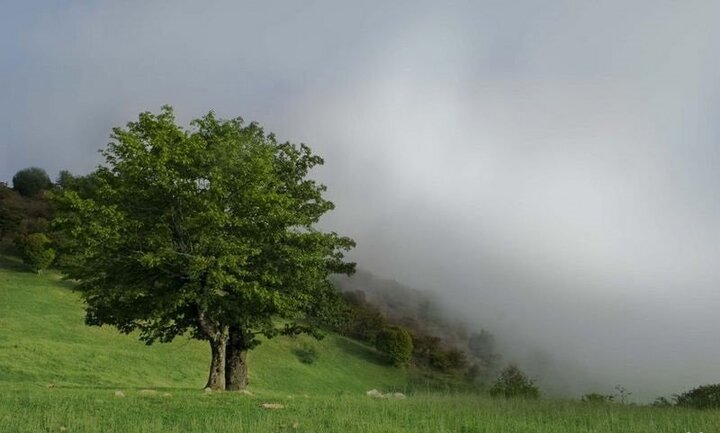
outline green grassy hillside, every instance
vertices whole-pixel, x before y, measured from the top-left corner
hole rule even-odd
[[[170,344],[147,345],[110,327],[89,327],[84,324],[82,304],[70,285],[53,272],[37,275],[26,272],[16,258],[4,255],[0,259],[0,383],[6,386],[34,384],[42,387],[50,383],[63,387],[179,388],[200,389],[204,386],[209,360],[209,349],[207,343],[181,338]],[[374,351],[355,342],[335,335],[330,335],[319,341],[307,337],[277,338],[266,342],[250,353],[250,379],[252,388],[297,393],[340,392],[359,392],[374,388],[403,389],[408,380],[404,371],[385,366]],[[308,344],[317,349],[318,359],[312,364],[301,363],[295,352]]]
[[[203,393],[209,350],[202,342],[187,340],[148,346],[111,328],[97,328],[84,326],[82,306],[76,293],[54,273],[38,275],[27,273],[15,258],[0,255],[0,433],[29,432],[138,433],[189,432],[436,432],[528,432],[551,433],[614,432],[635,433],[719,432],[720,413],[612,405],[589,405],[571,401],[542,400],[533,402],[491,399],[481,395],[415,392],[408,388],[410,373],[383,365],[371,349],[332,334],[318,343],[312,340],[277,338],[262,345],[250,355],[252,396],[235,393]],[[408,390],[407,400],[373,400],[364,393],[373,388],[384,390]],[[315,344],[320,357],[312,364],[303,364],[294,353],[304,343]],[[284,408],[270,411],[261,407],[263,403],[280,403]]]

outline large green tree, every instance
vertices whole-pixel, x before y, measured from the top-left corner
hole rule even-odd
[[[343,253],[354,246],[352,239],[316,229],[318,220],[335,206],[322,196],[326,188],[308,177],[310,169],[324,161],[303,144],[280,143],[255,123],[246,124],[240,119],[220,120],[211,113],[193,121],[188,129],[177,126],[171,107],[164,107],[159,114],[141,113],[138,120],[113,130],[112,140],[103,151],[105,162],[83,182],[68,182],[52,194],[57,211],[54,226],[61,243],[59,251],[67,277],[76,280],[86,303],[86,323],[93,325],[112,324],[124,332],[137,331],[145,342],[167,341],[186,333],[210,343],[212,358],[207,386],[214,389],[243,389],[247,384],[247,352],[261,342],[257,338],[314,331],[312,319],[324,314],[337,302],[337,293],[328,278],[331,273],[353,273],[354,264],[345,262]]]

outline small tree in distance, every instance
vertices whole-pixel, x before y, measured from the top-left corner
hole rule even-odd
[[[517,366],[511,364],[503,370],[489,391],[491,396],[499,396],[509,398],[516,397],[534,399],[538,398],[540,394],[539,390],[532,380],[525,375]]]
[[[37,167],[30,167],[19,171],[15,174],[12,180],[13,184],[13,188],[25,197],[34,197],[41,191],[49,189],[52,185],[51,181],[45,170]]]

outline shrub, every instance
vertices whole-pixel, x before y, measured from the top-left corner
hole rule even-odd
[[[720,384],[714,384],[712,385],[706,385],[698,387],[692,390],[676,396],[676,405],[681,406],[702,409],[711,409],[720,408]]]
[[[527,377],[516,365],[510,365],[503,370],[490,390],[490,395],[495,396],[500,396],[508,398],[515,397],[534,399],[538,398],[540,394],[539,390],[532,380]]]
[[[376,337],[376,347],[380,352],[384,354],[390,363],[396,366],[401,366],[407,363],[411,358],[413,350],[412,338],[408,331],[400,327],[392,326],[394,327],[387,327],[381,330]]]
[[[299,361],[305,364],[313,364],[317,360],[319,355],[317,349],[312,345],[308,343],[304,343],[299,347],[294,350],[294,354],[295,354]]]
[[[34,233],[19,239],[18,245],[23,262],[35,272],[38,273],[40,270],[45,269],[52,263],[55,257],[55,250],[49,247],[51,241],[44,233]]]

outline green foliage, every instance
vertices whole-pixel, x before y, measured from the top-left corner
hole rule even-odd
[[[416,361],[421,364],[429,367],[440,372],[447,373],[456,370],[464,369],[468,364],[467,358],[465,353],[455,348],[447,348],[439,337],[432,336],[420,333],[412,333],[413,347],[413,354]]]
[[[374,344],[377,336],[388,324],[386,319],[377,307],[367,302],[363,291],[353,291],[343,293],[343,299],[345,303],[345,308],[344,318],[336,329],[342,334],[352,338],[372,344]]]
[[[678,406],[687,407],[698,409],[715,409],[720,408],[720,384],[714,384],[710,385],[703,385],[686,392],[679,395],[675,396],[675,401]]]
[[[42,191],[50,189],[52,184],[48,175],[43,169],[36,167],[31,167],[19,171],[15,174],[12,180],[13,184],[13,188],[25,197],[33,197]]]
[[[585,403],[597,404],[608,403],[612,403],[616,397],[612,395],[605,395],[597,393],[589,393],[585,394],[581,397],[581,401]]]
[[[83,183],[64,174],[63,185],[51,195],[58,213],[53,226],[58,231],[65,275],[75,280],[87,306],[86,323],[93,325],[112,324],[124,332],[137,331],[145,342],[168,341],[189,331],[197,338],[221,340],[230,328],[237,330],[244,349],[254,348],[262,341],[257,337],[312,330],[309,325],[296,325],[308,316],[317,315],[336,293],[327,276],[333,273],[352,273],[355,264],[345,262],[343,253],[355,245],[351,239],[315,229],[316,222],[335,206],[323,197],[325,187],[306,177],[312,168],[324,162],[306,146],[279,142],[255,123],[245,124],[241,119],[219,120],[212,112],[191,122],[189,130],[176,125],[172,108],[165,106],[159,114],[141,113],[138,120],[113,130],[112,141],[103,152],[106,162]],[[288,326],[277,327],[277,318],[287,319]]]
[[[51,211],[48,203],[46,199],[42,194],[31,197],[24,197],[16,191],[9,188],[0,183],[0,240],[5,239],[15,240],[29,233],[44,232],[47,230],[47,223],[51,216]]]
[[[319,358],[319,353],[316,347],[308,342],[303,343],[293,351],[299,361],[305,364],[313,364]]]
[[[35,272],[45,269],[52,263],[55,257],[55,250],[50,247],[51,241],[44,233],[34,233],[18,239],[17,243],[23,262]]]
[[[516,365],[510,365],[503,370],[489,391],[491,396],[499,396],[508,398],[515,397],[534,399],[539,398],[540,393],[539,390],[532,380],[525,375]]]
[[[403,328],[395,326],[391,326],[385,328],[378,333],[376,337],[376,347],[380,352],[384,354],[388,361],[395,366],[401,366],[406,364],[411,358],[413,350],[413,344],[411,335]]]
[[[16,193],[10,189],[0,184],[0,241],[12,233],[17,233],[20,227],[22,219],[22,214],[17,203],[18,201],[14,196]]]

